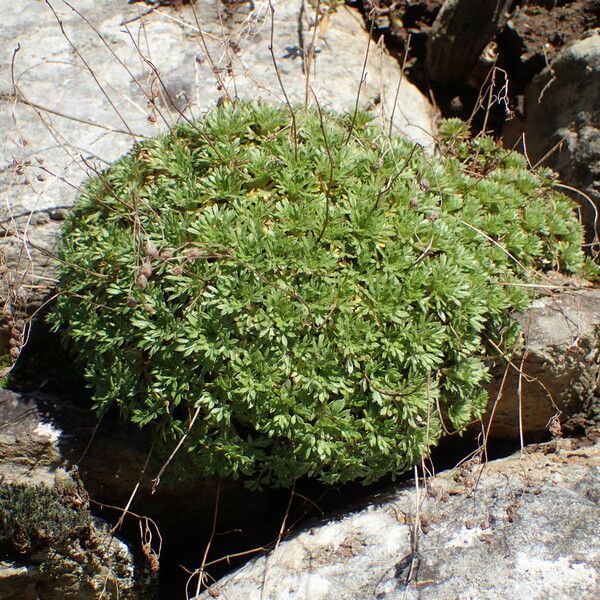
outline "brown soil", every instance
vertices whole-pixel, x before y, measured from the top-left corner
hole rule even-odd
[[[583,37],[586,31],[600,26],[600,0],[515,0],[506,26],[498,33],[497,40],[498,65],[508,71],[510,103],[517,107],[517,98],[535,75],[540,72],[564,45]],[[410,46],[405,68],[408,77],[429,96],[430,87],[424,67],[427,35],[444,0],[358,0],[369,26],[373,23],[374,33],[384,36],[390,50],[402,59],[410,35]],[[462,89],[446,90],[437,89],[435,95],[444,116],[458,116],[468,118],[478,93],[465,81]],[[499,113],[496,120],[496,126],[500,126],[506,115]]]
[[[510,73],[513,84],[518,92],[540,71],[551,61],[564,45],[583,37],[586,31],[600,26],[600,0],[529,0],[521,2],[514,10],[499,39],[502,54]]]

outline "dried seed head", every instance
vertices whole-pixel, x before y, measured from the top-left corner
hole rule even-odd
[[[148,314],[152,315],[155,314],[156,310],[155,309],[152,305],[147,303],[148,304],[144,304],[144,308]]]
[[[550,432],[553,437],[562,437],[563,434],[561,424],[559,419],[556,415],[550,419],[548,428]]]
[[[149,239],[146,243],[145,248],[145,252],[148,257],[152,260],[157,258],[159,256],[159,252],[155,244],[150,240]]]
[[[163,259],[167,259],[167,260],[173,257],[174,255],[173,251],[169,250],[163,250],[160,255]]]
[[[143,289],[147,288],[148,281],[147,277],[143,274],[140,274],[136,279],[136,281],[139,287]]]
[[[14,325],[11,329],[10,334],[12,338],[20,338],[22,333],[22,330],[21,330],[15,326]]]
[[[434,211],[428,215],[428,219],[432,222],[434,222],[439,219],[440,215],[440,213],[436,211]]]
[[[176,276],[178,276],[182,275],[183,271],[183,270],[182,266],[178,265],[176,265],[171,269],[171,273]]]
[[[41,182],[42,182],[46,180],[46,175],[45,177],[44,173],[39,173],[37,176],[37,180]]]
[[[140,269],[140,275],[142,275],[146,277],[150,277],[151,276],[153,271],[150,262],[146,261],[144,261],[141,266]]]
[[[203,52],[199,52],[195,57],[195,62],[198,64],[204,64],[204,62],[206,62],[207,57],[205,53]]]
[[[198,249],[196,248],[191,248],[187,250],[186,250],[185,254],[188,261],[192,263],[200,257],[200,253]]]
[[[127,299],[126,303],[128,307],[132,308],[136,306],[137,304],[137,302],[135,298],[131,296],[130,295]]]
[[[20,349],[17,347],[12,347],[10,350],[10,355],[14,358],[16,359],[20,354]]]
[[[25,321],[22,319],[17,319],[14,323],[14,328],[21,332],[24,330],[25,326]]]
[[[16,339],[15,338],[11,338],[9,341],[9,346],[14,347],[18,346],[20,342]]]
[[[416,209],[418,208],[419,204],[418,199],[414,197],[410,200],[409,204],[411,208]]]
[[[229,40],[228,43],[229,48],[231,48],[235,54],[239,54],[241,52],[241,48],[238,42],[234,40]]]
[[[419,185],[420,189],[424,192],[425,192],[429,191],[430,187],[430,185],[429,181],[425,178],[424,178],[420,181]]]

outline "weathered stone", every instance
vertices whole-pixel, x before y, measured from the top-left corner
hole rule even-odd
[[[55,284],[50,256],[55,250],[64,211],[74,204],[80,184],[92,171],[106,167],[144,136],[155,136],[179,120],[201,116],[221,98],[236,96],[280,103],[285,101],[278,74],[291,103],[318,102],[324,109],[353,110],[358,97],[360,108],[370,108],[385,121],[393,117],[395,130],[426,146],[433,143],[433,110],[427,99],[404,78],[393,108],[401,73],[399,64],[381,45],[371,41],[359,13],[343,6],[325,15],[325,2],[316,28],[314,8],[301,0],[273,0],[274,13],[268,0],[232,4],[203,0],[176,10],[160,7],[141,18],[134,19],[148,11],[146,5],[118,0],[80,0],[72,5],[81,16],[64,1],[23,0],[16,10],[10,0],[0,0],[0,12],[3,16],[0,44],[6,51],[1,58],[0,81],[1,103],[0,125],[5,137],[0,166],[1,222],[4,235],[0,252],[6,254],[10,272],[0,283],[0,299],[8,299],[17,311],[34,309]],[[367,46],[369,50],[362,87],[360,83]],[[273,57],[269,50],[273,23]],[[203,30],[200,38],[194,11]]]
[[[558,171],[564,183],[581,190],[570,193],[580,203],[583,217],[591,240],[600,232],[596,213],[600,205],[600,30],[589,31],[587,37],[564,48],[547,68],[534,79],[525,94],[525,116],[523,122],[515,121],[507,127],[505,137],[508,144],[515,143],[524,132],[525,138],[525,149],[532,163],[542,162]],[[561,188],[568,194],[569,189]]]
[[[446,0],[439,12],[429,34],[427,45],[426,66],[427,73],[430,79],[444,86],[456,83],[464,82],[485,47],[494,37],[505,18],[505,14],[511,4],[511,0]]]
[[[136,564],[129,548],[110,532],[109,526],[101,519],[92,519],[89,529],[83,538],[74,533],[67,542],[54,546],[51,542],[21,553],[4,554],[0,567],[0,600],[15,600],[43,598],[49,600],[90,600],[116,598],[128,599],[151,598],[153,585],[149,566]],[[57,488],[78,490],[79,486],[66,469],[69,465],[62,457],[59,445],[61,432],[48,416],[44,416],[36,402],[5,390],[0,390],[0,485],[42,485],[50,489]],[[82,490],[83,496],[76,499],[87,508],[87,494]],[[4,540],[3,522],[0,521],[0,540]]]
[[[66,547],[44,546],[22,556],[4,556],[0,566],[0,600],[14,600],[43,598],[49,600],[88,600],[120,598],[128,600],[151,598],[153,585],[149,566],[136,564],[128,546],[111,534],[109,526],[101,519],[94,519],[88,534],[83,540],[75,536]],[[65,432],[58,427],[55,409],[53,417],[50,403],[39,398],[24,396],[0,389],[0,483],[5,484],[43,485],[53,489],[58,483],[63,488],[66,483],[76,489],[77,485],[69,472],[74,460],[68,461],[64,457]],[[83,453],[84,446],[70,449]],[[112,471],[118,471],[118,465],[112,464]],[[87,504],[87,498],[81,498],[82,503]],[[2,536],[2,525],[0,521],[0,540]],[[71,413],[79,413],[71,407]]]
[[[67,550],[48,547],[36,550],[32,555],[10,561],[0,561],[0,600],[36,600],[40,598],[47,600],[149,600],[154,597],[149,586],[137,580],[131,553],[126,544],[111,535],[109,527],[103,521],[95,520],[90,536],[83,542],[77,539],[73,541]]]
[[[274,551],[253,561],[217,582],[198,597],[204,600],[218,597],[230,600],[408,600],[489,599],[518,600],[538,598],[596,600],[600,584],[600,446],[580,448],[565,440],[562,445],[550,445],[526,454],[484,464],[471,463],[421,482],[419,488],[407,484],[373,499],[366,508],[311,527],[281,542]]]
[[[505,440],[518,439],[522,433],[526,443],[546,437],[550,427],[556,428],[557,424],[582,411],[592,416],[597,400],[600,383],[600,362],[598,336],[600,325],[600,291],[592,289],[582,289],[571,291],[567,290],[537,298],[531,309],[519,317],[524,338],[524,351],[512,357],[511,365],[502,364],[495,370],[495,377],[490,387],[490,405],[484,422],[489,426],[489,432],[493,438]],[[565,279],[557,279],[557,286],[569,281]],[[506,379],[502,384],[506,369]]]

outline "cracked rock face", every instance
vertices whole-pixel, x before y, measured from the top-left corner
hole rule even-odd
[[[238,4],[235,12],[214,0],[203,0],[175,9],[161,6],[149,13],[147,4],[129,4],[124,0],[79,0],[70,7],[62,1],[23,0],[16,10],[10,0],[0,0],[0,12],[3,16],[0,46],[6,50],[0,58],[0,129],[4,134],[0,162],[1,225],[0,252],[5,254],[15,289],[0,283],[0,300],[8,298],[16,310],[34,309],[54,287],[51,259],[66,211],[75,203],[81,182],[93,171],[105,168],[143,136],[155,136],[180,119],[200,117],[222,97],[236,96],[280,103],[285,101],[269,48],[273,23],[273,53],[288,99],[293,103],[313,102],[315,95],[323,109],[354,110],[367,46],[369,51],[359,98],[359,107],[375,111],[386,121],[393,116],[394,130],[425,146],[433,144],[433,110],[428,100],[407,79],[402,79],[399,63],[370,39],[359,13],[343,6],[322,18],[315,29],[313,8],[300,0],[273,0],[274,14],[267,0]]]
[[[200,596],[201,600],[219,597],[235,600],[314,600],[335,598],[341,600],[447,600],[451,598],[474,600],[571,599],[594,600],[600,587],[600,445],[576,448],[569,440],[557,444],[543,446],[522,456],[515,456],[486,464],[467,463],[460,469],[444,473],[421,484],[419,496],[413,486],[404,486],[373,500],[366,508],[331,521],[318,524],[284,541],[271,553],[255,560],[215,584]]]
[[[145,600],[153,597],[151,590],[135,578],[140,576],[134,567],[130,550],[127,545],[118,539],[111,536],[109,527],[102,520],[96,520],[93,525],[91,535],[84,541],[74,540],[67,550],[50,547],[40,548],[29,556],[0,561],[0,600],[25,600],[41,598],[45,600],[115,600],[119,598],[123,600]]]

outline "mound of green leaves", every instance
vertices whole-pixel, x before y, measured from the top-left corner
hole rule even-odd
[[[445,123],[446,156],[433,158],[403,139],[391,139],[364,114],[337,115],[298,108],[293,121],[287,108],[239,103],[214,109],[201,121],[177,126],[169,135],[145,141],[88,182],[66,225],[60,251],[61,292],[52,319],[56,328],[62,327],[85,366],[99,411],[116,404],[127,418],[141,426],[153,426],[165,438],[178,439],[189,429],[185,444],[205,474],[246,475],[256,484],[288,484],[304,474],[332,482],[360,479],[366,482],[407,469],[447,429],[460,429],[481,415],[487,403],[488,356],[495,347],[510,348],[518,334],[510,312],[527,308],[537,273],[550,269],[573,272],[583,268],[582,233],[570,201],[552,190],[551,178],[531,172],[520,155],[499,148],[488,138],[469,141],[462,123]]]

